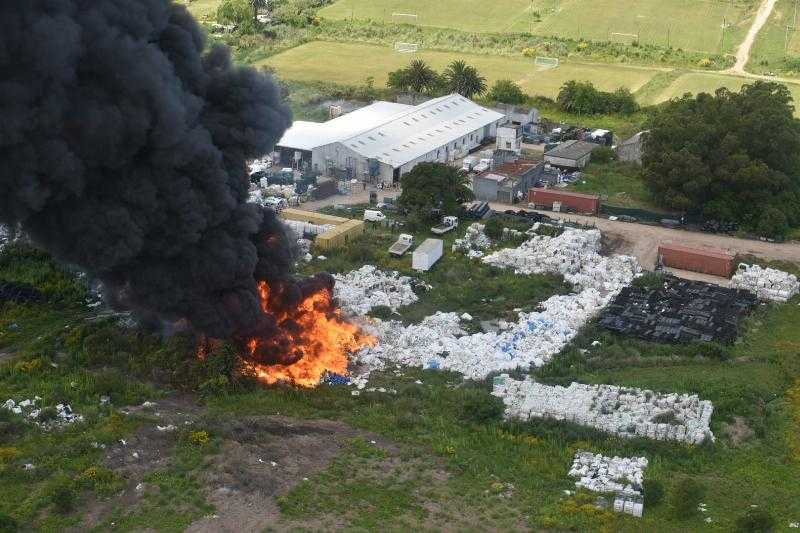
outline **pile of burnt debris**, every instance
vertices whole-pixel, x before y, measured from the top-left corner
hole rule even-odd
[[[44,300],[43,294],[35,288],[29,284],[0,280],[0,303],[7,302],[23,303],[32,302],[40,302]]]
[[[635,336],[644,340],[665,343],[681,343],[694,341],[732,343],[738,335],[739,323],[757,304],[757,297],[748,291],[721,287],[701,282],[685,280],[665,275],[663,283],[655,287],[631,286],[624,288],[602,314],[599,323],[602,327],[622,334]]]

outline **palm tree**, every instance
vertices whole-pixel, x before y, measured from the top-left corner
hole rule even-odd
[[[451,92],[455,92],[469,98],[486,91],[487,87],[485,78],[481,76],[475,68],[468,65],[462,60],[455,60],[446,69],[444,74],[448,87]]]
[[[420,93],[434,86],[437,80],[437,73],[421,59],[414,59],[406,69],[405,80],[409,88],[418,93]]]

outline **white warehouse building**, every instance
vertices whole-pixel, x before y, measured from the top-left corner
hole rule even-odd
[[[381,101],[323,123],[296,121],[276,145],[285,164],[291,162],[324,175],[353,178],[373,183],[391,184],[422,162],[448,162],[463,156],[497,134],[497,126],[507,121],[504,114],[485,108],[456,93],[414,106]]]

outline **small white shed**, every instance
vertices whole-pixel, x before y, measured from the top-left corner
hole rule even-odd
[[[412,269],[420,271],[427,271],[443,256],[443,241],[440,239],[427,239],[415,249],[412,255]]]

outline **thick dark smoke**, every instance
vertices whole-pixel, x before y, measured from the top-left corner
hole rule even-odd
[[[254,275],[270,280],[285,277],[292,260],[288,241],[274,215],[246,202],[248,185],[244,160],[267,153],[290,123],[290,114],[271,79],[253,70],[232,65],[227,48],[207,47],[202,31],[184,8],[165,0],[0,0],[0,223],[20,224],[33,240],[64,262],[77,264],[104,282],[118,304],[168,320],[187,319],[193,327],[211,336],[225,338],[266,327],[260,311]]]

